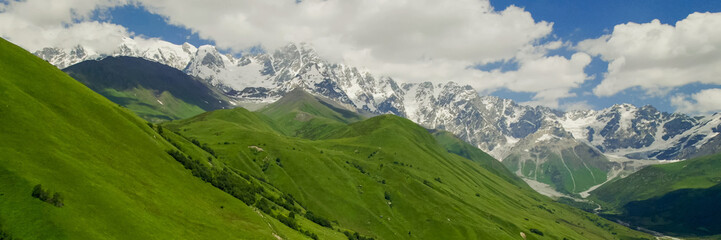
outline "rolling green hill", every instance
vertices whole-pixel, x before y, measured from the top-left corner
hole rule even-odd
[[[530,239],[636,239],[649,237],[598,217],[554,202],[497,174],[500,169],[486,169],[487,159],[481,152],[452,146],[448,137],[434,137],[425,129],[404,118],[386,115],[363,120],[326,103],[304,97],[295,101],[283,101],[259,113],[238,109],[211,111],[191,118],[157,125],[148,123],[89,89],[47,63],[2,39],[0,45],[0,137],[0,236],[24,239],[398,239],[519,239],[522,232]],[[295,119],[274,109],[299,109],[317,120],[317,130],[302,133],[307,118]]]
[[[721,234],[721,222],[718,217],[719,212],[718,203],[721,199],[721,153],[674,163],[649,166],[624,178],[606,184],[591,192],[591,199],[604,206],[605,217],[622,220],[632,224],[675,236],[705,236]]]
[[[331,101],[325,100],[320,97],[309,94],[298,88],[288,93],[282,98],[274,103],[259,110],[264,115],[271,119],[276,128],[285,135],[305,138],[316,139],[329,134],[335,129],[344,127],[346,124],[362,120],[362,116],[353,111],[348,110],[341,106],[339,106]]]
[[[681,189],[698,188],[708,188],[721,183],[721,153],[668,164],[654,165],[646,167],[637,172],[626,177],[603,185],[597,189],[591,192],[591,198],[605,204],[607,208],[611,209],[622,206],[632,201],[644,200],[665,195],[670,192]]]
[[[656,231],[675,236],[694,237],[703,237],[721,234],[721,208],[717,207],[721,201],[721,183],[710,188],[694,189],[682,189],[673,191],[658,197],[640,201],[633,201],[623,206],[624,214],[618,218],[636,226],[641,226]]]
[[[384,115],[362,120],[338,110],[305,93],[295,93],[288,97],[258,112],[250,112],[244,109],[218,110],[187,119],[161,124],[167,130],[208,145],[218,157],[218,161],[264,181],[285,193],[291,194],[304,208],[330,221],[333,228],[352,229],[362,235],[379,239],[519,239],[523,231],[530,239],[629,239],[646,236],[588,213],[559,204],[532,191],[500,166],[489,168],[488,156],[478,150],[472,150],[448,136],[434,136],[427,130],[406,119],[390,115]],[[299,134],[308,124],[309,119],[318,119],[317,123],[309,124],[316,127],[321,134],[312,131]]]
[[[239,200],[194,176],[165,151],[176,148],[129,111],[120,107],[92,91],[53,66],[5,40],[0,39],[0,132],[0,237],[17,239],[277,239],[274,235],[287,239],[304,239],[304,235],[287,227],[275,219],[254,210]],[[300,219],[301,224],[326,239],[344,239],[343,235]],[[63,200],[44,202],[30,195],[39,183],[52,194],[58,192]],[[181,150],[199,158],[199,149],[181,142],[177,145],[191,146]]]
[[[473,161],[479,164],[485,169],[509,182],[522,187],[528,187],[528,185],[520,178],[511,172],[500,162],[488,154],[464,141],[460,139],[451,133],[443,130],[430,130],[430,131],[438,143],[442,146],[449,152]]]
[[[72,77],[114,102],[133,111],[139,116],[149,121],[154,122],[186,118],[208,111],[231,107],[228,99],[205,85],[200,81],[174,68],[165,65],[140,58],[128,57],[109,57],[98,61],[92,60],[78,63],[63,70]]]

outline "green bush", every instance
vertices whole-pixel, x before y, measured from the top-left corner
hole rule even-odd
[[[314,233],[307,230],[301,230],[302,233],[307,236],[314,240],[318,240],[319,239],[317,235],[317,234]]]
[[[57,207],[61,207],[64,206],[64,199],[61,193],[57,192],[56,192],[50,200],[49,198],[49,203],[50,203]]]
[[[274,217],[277,219],[282,223],[291,228],[291,229],[298,230],[299,227],[297,223],[294,218],[283,216],[285,215],[279,214]],[[291,213],[292,215],[292,212]]]
[[[324,227],[331,228],[331,223],[329,220],[317,215],[310,211],[305,212],[305,216],[307,219],[312,221]]]
[[[32,197],[40,199],[42,201],[47,201],[49,198],[49,193],[47,190],[43,189],[41,184],[37,184],[33,189],[32,193],[31,194]]]
[[[263,212],[270,215],[273,215],[270,201],[269,201],[265,198],[261,198],[260,200],[256,202],[256,207]]]
[[[167,153],[177,161],[183,164],[184,168],[191,170],[192,175],[198,177],[207,182],[212,182],[212,174],[210,168],[206,165],[187,156],[179,151],[175,150],[168,150]]]
[[[56,192],[50,197],[51,193],[49,190],[43,189],[41,184],[37,184],[33,189],[31,195],[31,196],[40,200],[51,204],[57,207],[61,207],[64,206],[64,199],[61,193],[60,192]],[[2,240],[2,238],[0,238],[0,240]]]
[[[352,232],[346,231],[343,232],[349,240],[374,240],[374,238],[370,237],[368,237],[361,235],[356,232],[350,233]]]
[[[533,228],[531,228],[530,231],[531,232],[538,235],[543,236],[544,236],[543,232],[537,229]]]

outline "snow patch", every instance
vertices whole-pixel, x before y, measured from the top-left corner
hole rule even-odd
[[[559,139],[557,138],[559,137],[548,134],[543,134],[541,137],[537,138],[535,142],[538,143],[538,142],[547,141],[553,139]]]

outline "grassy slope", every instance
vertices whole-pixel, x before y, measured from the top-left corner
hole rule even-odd
[[[705,236],[721,234],[719,218],[718,203],[721,199],[721,153],[674,163],[649,166],[622,179],[606,184],[591,192],[591,197],[595,202],[604,205],[606,217],[617,219],[639,226],[672,235],[685,237],[692,236]]]
[[[634,225],[643,227],[675,236],[705,236],[721,234],[721,218],[717,217],[721,214],[721,208],[717,207],[721,199],[721,183],[710,188],[696,189],[682,189],[670,192],[662,196],[653,198],[647,200],[631,202],[623,207],[624,213],[621,219]]]
[[[0,40],[0,119],[0,221],[4,232],[23,239],[275,239],[270,232],[291,238],[300,238],[299,234],[274,220],[262,217],[238,200],[197,179],[164,152],[172,147],[154,133],[143,121],[77,82],[46,62],[4,40]],[[31,197],[30,193],[34,185],[40,183],[51,191],[63,192],[66,206],[58,208]]]
[[[482,167],[507,181],[523,187],[528,187],[524,181],[510,171],[500,162],[488,154],[460,139],[451,133],[443,130],[430,130],[438,143],[446,149],[449,153],[453,153],[473,161],[481,165]]]
[[[227,99],[206,86],[201,82],[174,68],[140,58],[126,57],[110,57],[97,61],[86,61],[69,67],[63,70],[71,76],[112,101],[131,110],[144,119],[155,122],[176,119],[188,118],[209,110],[220,109],[229,106]]]
[[[177,98],[168,92],[163,92],[159,94],[152,90],[141,87],[119,91],[112,88],[106,88],[95,91],[97,92],[110,100],[130,110],[140,117],[151,122],[159,122],[176,119],[188,118],[199,114],[205,112],[205,110],[196,105],[190,104],[182,100]]]
[[[529,151],[515,152],[504,159],[503,164],[509,168],[512,172],[519,172],[527,178],[551,185],[559,192],[572,195],[586,190],[595,185],[605,182],[607,179],[607,171],[609,170],[608,161],[605,157],[595,152],[587,146],[564,140],[564,142],[556,144],[550,144],[546,147],[541,147],[529,148]]]
[[[690,188],[708,188],[717,184],[721,183],[721,153],[707,156],[674,163],[649,166],[622,179],[606,184],[591,192],[591,197],[601,202],[611,209],[622,206],[629,202],[643,200],[655,197],[663,196],[665,194],[676,190]]]
[[[348,123],[355,122],[363,119],[363,117],[356,113],[342,108],[320,98],[309,94],[300,89],[296,89],[286,94],[283,98],[259,111],[272,120],[272,123],[276,129],[285,134],[291,136],[314,139],[320,138],[329,134],[335,129],[344,127]]]
[[[336,121],[329,129],[323,129],[321,136],[313,135],[316,140],[297,138],[295,132],[283,127],[294,125],[288,117],[274,117],[271,110],[266,109],[260,114],[241,109],[212,111],[190,119],[166,123],[166,127],[209,144],[219,156],[219,160],[230,166],[264,179],[283,191],[291,194],[308,209],[337,222],[336,227],[348,228],[381,239],[517,239],[522,231],[532,239],[540,239],[538,235],[530,233],[531,228],[542,230],[546,238],[605,239],[642,235],[579,210],[558,204],[532,191],[508,182],[475,163],[448,151],[425,129],[405,119],[393,116],[380,116],[343,126]],[[303,112],[324,112],[328,109],[311,109]],[[250,147],[261,147],[263,152],[256,152]],[[282,124],[272,122],[274,118],[286,122]],[[384,199],[385,192],[391,200]],[[304,105],[297,101],[287,102]]]

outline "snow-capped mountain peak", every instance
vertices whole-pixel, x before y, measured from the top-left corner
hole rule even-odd
[[[510,100],[491,96],[480,96],[472,87],[458,84],[451,81],[446,83],[398,83],[392,77],[377,76],[352,66],[326,62],[313,49],[304,44],[289,44],[276,50],[264,53],[239,57],[221,54],[214,46],[206,45],[197,48],[187,43],[177,45],[156,39],[140,40],[128,38],[111,54],[102,54],[80,46],[69,49],[48,48],[38,51],[37,55],[62,68],[81,61],[119,55],[141,57],[175,67],[216,87],[240,102],[272,102],[299,86],[309,92],[327,97],[348,107],[372,114],[394,114],[408,118],[428,128],[438,128],[448,130],[499,159],[505,158],[519,141],[543,129],[558,128],[568,133],[570,137],[604,153],[639,159],[676,159],[688,157],[709,148],[703,146],[717,137],[720,130],[718,115],[703,117],[692,117],[682,114],[663,113],[651,106],[636,107],[630,104],[617,104],[605,109],[563,112],[543,107],[534,107],[519,105]]]
[[[55,47],[49,47],[35,52],[35,54],[61,69],[86,60],[96,60],[111,56],[124,56],[139,57],[158,62],[181,70],[185,68],[197,50],[193,45],[186,43],[179,45],[157,39],[146,39],[124,38],[114,51],[108,52],[99,52],[94,49],[83,46],[78,46],[68,49],[63,49]]]

